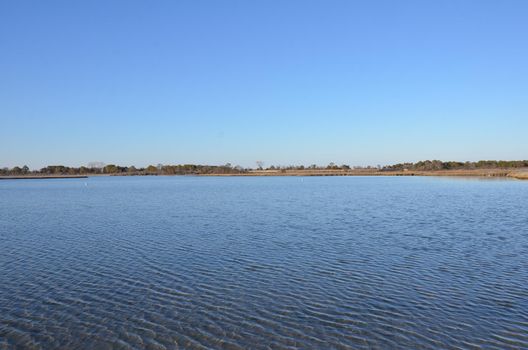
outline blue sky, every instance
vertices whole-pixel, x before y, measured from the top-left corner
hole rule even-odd
[[[0,167],[27,164],[33,169],[49,164],[82,165],[92,161],[130,165],[193,163],[254,165],[257,159],[268,165],[347,163],[353,165],[384,164],[425,159],[459,160],[528,159],[528,0],[374,1],[257,1],[0,1]]]

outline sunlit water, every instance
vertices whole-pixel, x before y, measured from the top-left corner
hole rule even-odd
[[[363,177],[254,177],[250,178],[160,177],[102,177],[85,179],[0,181],[0,349],[484,349],[528,349],[528,182],[437,178]]]

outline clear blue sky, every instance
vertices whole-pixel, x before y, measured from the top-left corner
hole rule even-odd
[[[16,0],[0,2],[0,167],[27,164],[33,169],[49,164],[82,165],[92,161],[130,165],[193,163],[254,165],[260,159],[267,165],[346,163],[352,165],[382,164],[425,159],[459,160],[528,159],[528,1],[495,0],[397,1],[355,0],[245,1],[35,1]]]

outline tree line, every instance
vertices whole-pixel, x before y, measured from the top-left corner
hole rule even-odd
[[[71,167],[60,165],[51,165],[38,170],[30,170],[28,166],[16,166],[12,168],[0,168],[0,176],[48,175],[52,176],[61,175],[94,175],[98,174],[115,175],[196,175],[219,174],[241,174],[256,170],[280,171],[297,170],[339,170],[346,171],[362,169],[385,171],[403,171],[407,170],[418,171],[453,170],[488,169],[507,169],[528,167],[528,160],[511,161],[497,160],[483,160],[475,162],[463,162],[451,161],[445,162],[438,160],[427,160],[414,163],[401,163],[392,165],[380,166],[352,167],[345,164],[339,165],[332,163],[325,166],[320,166],[313,164],[309,166],[300,165],[278,166],[272,165],[265,168],[260,161],[256,169],[233,166],[229,163],[222,165],[200,165],[192,164],[166,165],[158,164],[157,166],[151,165],[147,167],[123,166],[111,164],[98,167],[91,166]]]
[[[383,171],[399,171],[410,170],[423,171],[446,170],[460,170],[483,169],[502,169],[521,168],[528,167],[528,160],[510,161],[498,160],[482,160],[475,162],[463,162],[451,161],[445,162],[438,160],[428,160],[424,161],[420,161],[415,163],[402,163],[383,167]]]
[[[0,176],[48,175],[50,176],[63,175],[97,175],[101,174],[112,175],[189,175],[212,174],[234,174],[246,172],[250,169],[245,169],[239,166],[232,166],[229,164],[217,166],[209,165],[181,164],[183,165],[149,165],[148,167],[122,166],[111,164],[101,167],[71,167],[60,165],[54,165],[45,167],[38,170],[30,170],[27,166],[8,168],[0,168]]]

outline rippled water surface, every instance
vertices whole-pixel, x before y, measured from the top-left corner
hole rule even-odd
[[[528,343],[528,182],[399,177],[258,177],[254,178],[154,177],[99,177],[86,179],[0,181],[0,349],[484,349],[527,349]]]

